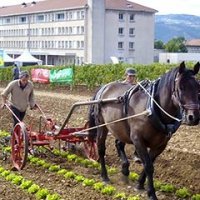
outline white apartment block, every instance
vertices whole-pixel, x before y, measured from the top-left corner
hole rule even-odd
[[[124,0],[45,0],[31,3],[4,7],[0,7],[0,49],[4,49],[10,55],[15,58],[21,54],[26,48],[30,51],[32,55],[42,60],[44,65],[64,65],[73,64],[80,65],[84,63],[102,64],[107,63],[111,63],[111,56],[117,57],[121,61],[129,63],[148,64],[153,63],[154,43],[154,18],[156,10],[131,2]]]

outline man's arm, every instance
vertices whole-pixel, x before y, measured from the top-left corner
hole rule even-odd
[[[36,104],[35,101],[34,92],[33,87],[29,97],[29,101],[30,107],[31,109],[35,108]]]
[[[5,89],[1,94],[2,98],[2,104],[1,108],[4,108],[4,106],[7,100],[9,94],[11,93],[13,86],[12,82],[10,83],[9,83],[7,87]]]

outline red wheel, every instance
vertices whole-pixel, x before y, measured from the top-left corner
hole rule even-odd
[[[17,123],[12,134],[11,141],[11,160],[13,164],[14,168],[15,168],[18,170],[19,170],[23,169],[26,163],[28,154],[28,138],[25,126],[23,122]]]
[[[87,140],[85,141],[84,142],[84,150],[86,155],[88,159],[97,161],[98,160],[97,147],[96,142]]]

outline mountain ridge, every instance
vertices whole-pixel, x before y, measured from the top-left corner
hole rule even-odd
[[[165,43],[172,39],[172,38],[179,37],[183,37],[187,40],[200,38],[200,16],[184,14],[169,14],[167,15],[155,15],[155,40],[161,40]]]

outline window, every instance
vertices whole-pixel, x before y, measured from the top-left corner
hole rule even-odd
[[[81,34],[84,34],[84,26],[81,26]]]
[[[77,48],[80,48],[80,41],[77,41]]]
[[[37,21],[40,22],[44,21],[44,15],[38,15],[37,17]]]
[[[81,11],[81,19],[84,19],[85,17],[85,12],[83,11]]]
[[[124,35],[124,28],[119,28],[118,31],[119,36],[120,35]]]
[[[69,41],[69,48],[72,48],[72,41]]]
[[[27,18],[25,17],[20,17],[19,20],[20,23],[25,23],[27,20]]]
[[[129,36],[134,36],[134,31],[135,29],[134,28],[130,28],[129,31]]]
[[[84,49],[84,41],[81,41],[81,49]]]
[[[72,34],[72,27],[69,27],[69,34]]]
[[[69,20],[69,14],[70,13],[66,12],[66,20]]]
[[[119,20],[122,21],[124,20],[124,14],[123,13],[119,13]]]
[[[80,19],[82,17],[80,15],[80,11],[77,11],[77,19]]]
[[[129,50],[133,50],[134,48],[134,42],[129,42]]]
[[[80,34],[80,28],[81,27],[77,26],[77,32],[75,33]]]
[[[68,41],[65,41],[65,47],[67,50],[68,46]]]
[[[123,42],[118,42],[118,49],[123,49]]]
[[[130,21],[134,21],[135,15],[136,14],[130,14]]]
[[[5,21],[6,25],[7,24],[11,23],[11,19],[10,18],[6,18]]]
[[[60,13],[56,14],[56,20],[64,20],[65,16],[64,13]]]
[[[73,12],[69,12],[69,19],[72,20],[73,18]]]

